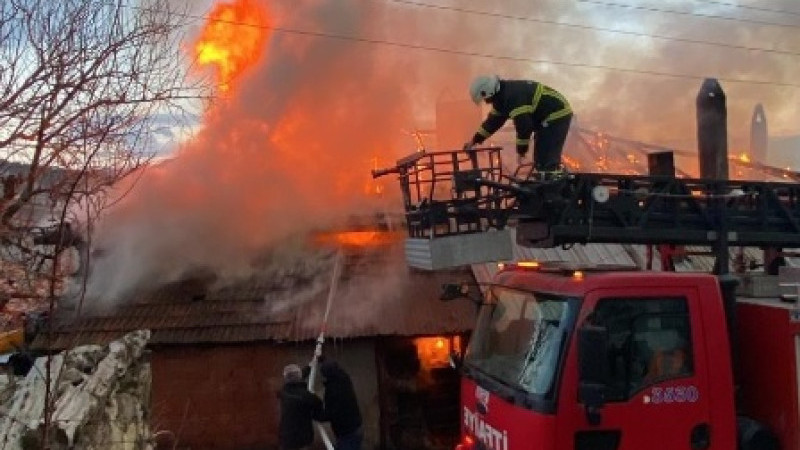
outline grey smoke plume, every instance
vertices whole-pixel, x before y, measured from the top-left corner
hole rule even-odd
[[[435,101],[444,92],[465,93],[470,79],[478,73],[495,73],[508,78],[533,78],[557,88],[568,97],[582,123],[620,136],[663,145],[693,146],[695,133],[694,99],[704,77],[719,77],[728,97],[731,153],[748,142],[747,129],[754,104],[763,103],[772,130],[777,134],[796,133],[800,91],[792,74],[798,56],[754,49],[800,52],[800,35],[795,26],[778,26],[741,22],[750,19],[783,24],[797,17],[712,2],[640,2],[616,1],[515,0],[491,3],[475,0],[367,1],[363,0],[264,1],[274,24],[263,57],[226,99],[217,101],[206,113],[198,136],[177,151],[173,160],[151,170],[102,225],[96,241],[107,253],[95,262],[89,290],[113,299],[138,285],[173,280],[192,267],[208,267],[225,276],[237,277],[253,269],[250,261],[264,248],[311,228],[324,228],[340,222],[349,214],[370,214],[376,210],[399,208],[398,198],[378,199],[364,195],[370,187],[369,171],[375,163],[386,165],[414,150],[414,142],[404,130],[429,127],[434,121]],[[769,8],[797,11],[794,1],[769,2]],[[388,179],[384,190],[396,195],[397,187]],[[725,80],[770,81],[783,84],[734,82]],[[691,43],[686,40],[714,42],[721,45]]]

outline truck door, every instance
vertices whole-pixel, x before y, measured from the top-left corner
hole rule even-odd
[[[702,324],[697,306],[697,292],[656,289],[648,289],[647,295],[629,296],[618,290],[612,295],[596,295],[587,297],[584,310],[594,311],[586,319],[608,329],[609,347],[608,361],[611,383],[604,406],[600,410],[600,423],[591,425],[584,406],[578,402],[577,382],[576,341],[572,342],[568,365],[576,370],[566,370],[564,388],[575,390],[560,397],[564,412],[570,411],[572,423],[560,429],[563,446],[579,450],[702,449],[716,448],[711,440],[709,401],[707,393],[708,379]]]

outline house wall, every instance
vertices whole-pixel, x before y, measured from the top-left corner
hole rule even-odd
[[[277,448],[277,431],[280,412],[276,394],[282,385],[282,367],[288,363],[305,364],[311,359],[314,347],[313,343],[295,344],[252,343],[254,344],[199,346],[163,346],[151,349],[152,382],[152,431],[169,430],[178,440],[178,449],[225,449],[248,450]],[[379,438],[378,410],[374,344],[369,339],[334,343],[325,347],[325,354],[337,360],[351,375],[359,397],[365,430],[365,449],[376,448]],[[159,448],[172,448],[173,443],[166,432],[159,440]],[[319,442],[316,448],[325,448]]]

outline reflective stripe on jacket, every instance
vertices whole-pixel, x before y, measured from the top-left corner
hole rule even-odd
[[[480,144],[502,127],[508,119],[512,119],[516,130],[517,138],[517,151],[521,153],[526,152],[530,141],[531,134],[540,130],[550,122],[560,119],[571,114],[572,110],[566,98],[559,92],[541,83],[527,80],[500,80],[500,90],[491,99],[492,110],[472,139],[476,144]]]

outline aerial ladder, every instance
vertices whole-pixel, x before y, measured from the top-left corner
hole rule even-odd
[[[402,195],[408,236],[406,243],[407,263],[413,267],[432,270],[459,265],[511,259],[510,228],[514,228],[516,244],[528,247],[548,247],[590,243],[706,246],[725,258],[730,246],[763,248],[767,255],[779,255],[784,249],[800,247],[800,183],[679,178],[664,172],[657,175],[631,175],[588,173],[566,173],[552,180],[542,181],[531,176],[530,167],[522,166],[510,174],[503,171],[500,147],[489,147],[466,151],[418,152],[401,159],[392,168],[373,171],[373,177],[397,174]],[[721,272],[728,266],[720,264]]]

